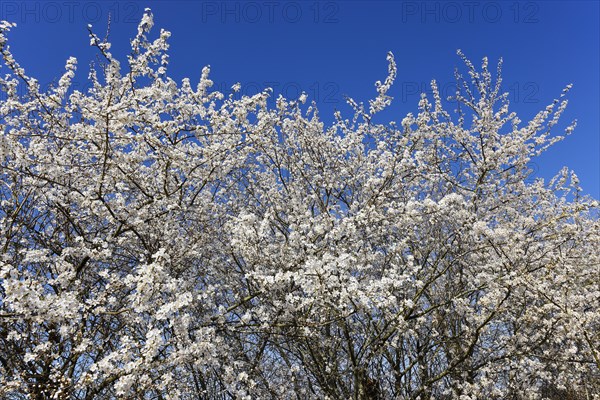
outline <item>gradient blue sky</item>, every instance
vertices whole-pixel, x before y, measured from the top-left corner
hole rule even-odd
[[[390,93],[396,99],[384,118],[401,120],[407,112],[415,112],[420,93],[434,77],[443,92],[452,93],[454,67],[463,67],[455,51],[460,48],[477,66],[483,56],[488,56],[493,66],[501,56],[504,60],[504,89],[510,93],[513,108],[525,122],[552,101],[569,82],[574,84],[560,129],[576,118],[579,125],[573,134],[535,161],[539,176],[550,178],[565,164],[576,171],[585,193],[600,199],[600,10],[598,1],[207,1],[196,0],[176,1],[16,1],[0,0],[0,18],[19,24],[9,35],[11,48],[26,71],[45,84],[61,75],[67,57],[76,56],[81,67],[75,81],[82,87],[86,86],[87,66],[97,53],[88,46],[87,23],[103,38],[109,13],[112,19],[110,34],[114,54],[124,56],[145,7],[151,7],[155,17],[155,27],[172,31],[170,75],[178,80],[186,76],[197,82],[203,66],[210,64],[216,87],[226,91],[235,83],[240,81],[243,93],[252,94],[267,86],[274,87],[274,93],[294,97],[303,89],[318,105],[323,119],[329,122],[334,108],[351,113],[344,101],[344,94],[363,102],[375,95],[373,83],[386,77],[386,52],[393,51],[398,65],[398,78]]]

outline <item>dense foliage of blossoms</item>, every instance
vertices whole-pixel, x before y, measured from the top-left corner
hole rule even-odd
[[[4,399],[363,399],[600,398],[600,226],[597,201],[581,195],[576,176],[565,168],[551,182],[531,178],[530,161],[562,137],[551,133],[567,103],[563,94],[525,125],[508,108],[508,100],[484,59],[479,71],[462,55],[469,77],[457,75],[456,114],[446,112],[434,81],[432,99],[422,96],[416,115],[409,114],[399,123],[377,124],[374,115],[388,106],[397,67],[390,53],[388,78],[376,84],[376,96],[367,106],[348,98],[354,114],[348,119],[336,112],[334,123],[326,127],[304,94],[298,99],[277,98],[271,107],[270,90],[251,96],[225,95],[214,90],[206,67],[196,87],[186,78],[179,84],[167,76],[169,32],[163,31],[152,41],[148,37],[154,21],[148,11],[140,24],[125,67],[110,53],[110,45],[90,31],[91,44],[97,47],[102,61],[88,76],[92,87],[85,93],[71,89],[78,61],[69,58],[64,75],[47,91],[14,60],[5,35],[13,25],[0,22],[1,71],[0,140],[0,397]]]

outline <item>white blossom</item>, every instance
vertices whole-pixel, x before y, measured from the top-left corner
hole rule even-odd
[[[125,61],[109,53],[111,45],[90,30],[90,43],[97,48],[103,66],[89,73],[90,89],[85,93],[73,89],[78,60],[69,58],[56,85],[46,90],[17,63],[7,43],[12,24],[1,22],[0,137],[0,398],[127,398],[204,399],[544,398],[550,395],[600,399],[600,318],[598,201],[582,195],[577,175],[565,167],[549,182],[531,179],[530,162],[564,137],[553,133],[567,105],[565,97],[570,87],[529,121],[523,124],[500,91],[500,76],[494,80],[486,57],[478,70],[461,52],[469,82],[457,72],[457,114],[447,112],[436,82],[399,124],[377,124],[373,115],[389,107],[397,66],[390,52],[386,80],[375,82],[376,96],[367,102],[348,98],[352,116],[337,110],[334,124],[326,126],[304,92],[296,100],[279,96],[271,107],[272,89],[250,96],[227,96],[215,89],[207,66],[195,86],[187,77],[179,83],[169,77],[168,31],[152,38],[153,15],[146,9]],[[26,94],[16,89],[25,83]]]

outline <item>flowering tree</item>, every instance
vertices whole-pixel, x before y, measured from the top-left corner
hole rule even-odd
[[[0,102],[0,397],[8,399],[86,399],[137,398],[160,399],[259,399],[600,398],[600,226],[597,201],[581,195],[575,174],[564,168],[552,181],[531,180],[530,161],[563,137],[550,134],[567,104],[562,95],[525,125],[509,109],[499,75],[494,80],[485,58],[479,71],[462,55],[469,78],[457,74],[456,117],[445,111],[434,81],[432,99],[422,96],[416,115],[410,114],[399,123],[377,124],[373,116],[391,103],[387,94],[397,74],[393,56],[388,54],[389,74],[367,106],[348,98],[353,114],[349,120],[337,112],[334,124],[326,127],[304,94],[297,99],[278,98],[270,108],[270,90],[251,96],[224,95],[211,89],[208,67],[195,88],[187,78],[179,84],[167,76],[169,33],[163,30],[153,42],[148,37],[153,24],[149,9],[139,25],[125,68],[110,52],[110,45],[90,31],[91,42],[103,61],[89,76],[91,88],[85,93],[70,89],[78,62],[71,57],[60,80],[46,91],[14,60],[5,35],[13,25],[0,23],[0,49],[3,59],[0,89],[6,98]]]

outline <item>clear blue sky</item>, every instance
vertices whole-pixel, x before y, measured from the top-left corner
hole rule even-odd
[[[585,193],[600,199],[600,14],[598,1],[270,1],[109,1],[0,1],[0,17],[18,24],[9,37],[12,49],[28,73],[47,83],[59,76],[68,57],[77,56],[81,70],[76,79],[79,85],[85,87],[86,67],[96,54],[90,47],[86,27],[90,22],[97,33],[104,37],[109,13],[112,19],[110,36],[114,54],[124,56],[145,7],[151,7],[155,17],[155,27],[172,31],[170,73],[176,80],[187,76],[196,82],[203,66],[210,64],[216,86],[225,90],[238,81],[242,84],[242,93],[252,93],[271,85],[276,93],[294,97],[302,89],[317,103],[326,121],[335,108],[350,112],[343,99],[344,94],[365,102],[375,94],[373,83],[386,77],[386,52],[393,51],[398,65],[398,79],[390,94],[396,98],[386,118],[401,120],[406,113],[416,111],[420,90],[427,90],[429,81],[435,77],[443,91],[452,89],[454,67],[462,65],[455,51],[460,48],[477,65],[483,56],[489,56],[492,66],[503,56],[505,89],[511,93],[512,107],[525,122],[552,101],[567,83],[573,83],[569,106],[562,120],[562,127],[576,117],[578,126],[574,133],[536,162],[539,176],[549,178],[566,164],[578,174]]]

